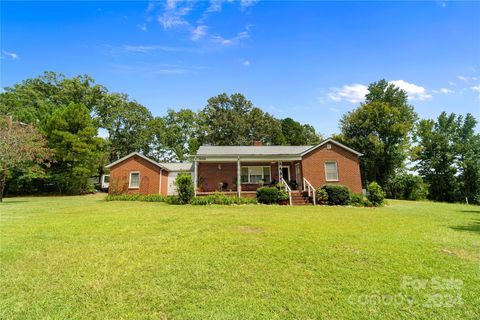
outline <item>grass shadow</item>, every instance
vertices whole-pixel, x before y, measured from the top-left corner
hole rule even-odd
[[[460,212],[469,213],[480,213],[480,209],[476,210],[459,210]]]
[[[460,226],[454,226],[450,227],[451,229],[459,231],[464,231],[476,233],[480,234],[480,219],[476,219],[478,220],[474,220],[470,225]]]

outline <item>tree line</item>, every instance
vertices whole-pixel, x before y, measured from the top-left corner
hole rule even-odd
[[[302,124],[290,118],[279,119],[257,107],[242,94],[221,94],[209,99],[203,109],[196,111],[190,109],[168,110],[165,116],[154,117],[148,109],[125,94],[109,92],[106,87],[98,84],[89,76],[66,77],[50,71],[39,77],[25,80],[7,88],[0,95],[0,115],[7,116],[24,126],[6,125],[7,121],[0,121],[0,134],[6,137],[13,137],[12,131],[22,132],[27,125],[31,133],[38,130],[39,138],[30,143],[29,151],[38,149],[40,157],[26,152],[21,160],[6,154],[12,144],[0,143],[0,154],[7,190],[10,194],[41,192],[50,189],[62,193],[81,193],[89,190],[88,177],[102,172],[104,165],[136,150],[159,161],[186,161],[202,144],[221,145],[251,145],[255,139],[266,145],[313,145],[324,139],[310,124]],[[406,92],[385,80],[380,80],[369,85],[365,101],[342,117],[339,124],[340,132],[333,138],[364,154],[360,159],[363,185],[377,181],[390,197],[415,200],[427,197],[439,201],[480,203],[480,135],[475,132],[476,120],[471,114],[459,115],[442,113],[437,119],[420,119],[410,103]],[[17,159],[22,165],[6,166],[8,159]],[[98,136],[99,128],[107,133],[106,139]]]
[[[188,109],[168,110],[166,116],[156,117],[144,106],[122,93],[112,93],[104,86],[98,84],[87,75],[68,78],[61,74],[47,72],[40,76],[6,87],[0,95],[0,113],[4,119],[0,124],[0,130],[13,140],[14,132],[21,136],[25,126],[15,125],[21,123],[27,125],[31,134],[35,129],[45,141],[45,145],[31,145],[32,149],[46,147],[51,151],[42,163],[34,165],[36,160],[31,157],[19,157],[17,166],[6,166],[11,161],[7,153],[14,153],[14,142],[10,143],[3,139],[0,160],[4,169],[1,176],[9,194],[30,193],[49,191],[61,193],[80,193],[89,191],[88,178],[102,173],[104,165],[135,151],[140,152],[159,161],[186,161],[202,144],[223,145],[251,145],[255,139],[267,145],[308,145],[318,143],[323,137],[310,125],[300,123],[290,118],[278,119],[254,105],[241,94],[228,95],[224,93],[208,99],[206,106],[198,112]],[[99,129],[108,133],[106,138],[98,137]],[[6,117],[10,117],[13,122],[9,125]]]

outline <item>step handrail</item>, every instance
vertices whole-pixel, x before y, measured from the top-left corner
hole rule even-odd
[[[313,200],[313,205],[316,205],[316,190],[310,182],[305,178],[303,178],[304,186],[304,190],[306,186],[306,188],[308,193],[309,198],[311,195]]]
[[[282,176],[280,179],[280,181],[283,185],[286,191],[288,192],[289,196],[289,205],[292,205],[292,191],[290,187],[284,179]]]

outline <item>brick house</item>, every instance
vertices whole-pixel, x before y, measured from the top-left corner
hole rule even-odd
[[[175,194],[174,182],[177,175],[181,172],[193,174],[196,196],[200,196],[217,192],[246,197],[254,197],[258,186],[281,183],[290,194],[290,202],[301,202],[302,192],[307,192],[311,195],[314,190],[326,184],[342,184],[348,186],[353,193],[362,193],[362,188],[359,161],[360,153],[330,138],[314,146],[264,146],[259,143],[255,143],[251,146],[201,146],[196,155],[192,156],[193,163],[158,163],[138,153],[133,153],[107,166],[110,170],[110,180],[112,192],[112,182],[122,193],[159,194],[167,195]]]

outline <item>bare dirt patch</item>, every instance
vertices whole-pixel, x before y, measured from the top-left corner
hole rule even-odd
[[[247,226],[242,226],[239,228],[241,232],[246,233],[250,233],[257,234],[263,232],[263,229],[259,227]]]
[[[480,254],[461,249],[448,249],[444,248],[440,251],[451,256],[453,256],[466,260],[473,261],[480,260]]]

